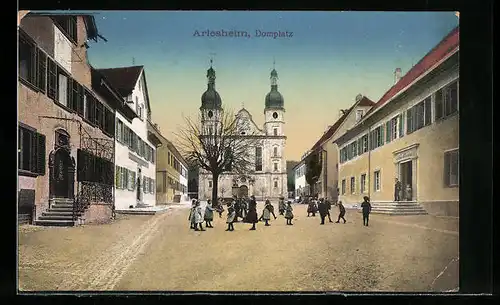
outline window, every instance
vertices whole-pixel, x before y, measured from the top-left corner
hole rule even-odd
[[[366,191],[366,174],[362,174],[360,178],[360,193],[365,193]]]
[[[274,182],[274,188],[278,188],[278,182],[276,179]]]
[[[18,169],[35,174],[40,175],[45,175],[46,155],[45,139],[45,135],[37,133],[33,130],[20,126],[19,125],[18,144]]]
[[[346,181],[344,178],[341,183],[341,194],[344,195],[345,195],[346,191]]]
[[[364,110],[357,110],[356,113],[356,121],[360,121],[363,116],[364,112]]]
[[[435,95],[435,114],[434,116],[436,120],[455,114],[458,110],[458,81],[454,81],[454,82],[443,88],[437,91]]]
[[[90,153],[87,151],[78,148],[77,153],[77,181],[81,181],[94,182],[106,185],[113,186],[115,182],[116,178],[114,175],[114,169],[115,167],[113,162]]]
[[[95,122],[95,105],[96,101],[94,97],[87,91],[85,93],[85,111],[84,118],[90,122],[93,123]]]
[[[77,81],[70,78],[68,78],[68,97],[67,99],[68,107],[73,110],[77,112],[80,107],[80,105],[84,103],[81,101],[83,88]]]
[[[351,194],[355,194],[356,186],[355,181],[355,177],[351,177],[350,180],[350,190]]]
[[[128,170],[128,190],[133,191],[135,190],[136,176],[136,175],[135,171],[132,171]]]
[[[414,130],[415,108],[414,106],[406,111],[406,122],[407,122],[406,126],[407,134],[411,134]]]
[[[430,125],[431,121],[431,97],[428,98],[407,110],[407,134],[414,132],[426,126]]]
[[[278,171],[278,163],[274,162],[273,165],[273,169],[275,172]]]
[[[47,77],[47,95],[50,99],[56,100],[57,90],[57,67],[56,63],[52,60],[48,58],[48,65],[47,63],[48,68]]]
[[[120,184],[121,180],[121,168],[119,166],[115,166],[115,187],[116,189],[120,189],[121,188]]]
[[[57,16],[53,18],[54,22],[62,29],[63,34],[74,43],[77,43],[77,17],[75,16]]]
[[[143,182],[143,192],[146,193],[148,192],[149,181],[148,180],[149,178],[148,177],[144,177]]]
[[[116,129],[116,140],[121,143],[123,143],[123,127],[124,125],[117,117],[116,122],[117,122]]]
[[[262,171],[262,147],[256,147],[255,150],[255,171]]]
[[[209,185],[209,188],[212,188],[213,186],[212,181],[210,180],[208,181]]]
[[[378,170],[374,172],[374,191],[380,191],[380,170]]]
[[[69,82],[68,78],[65,74],[61,69],[58,69],[58,90],[57,99],[58,103],[59,103],[67,107],[68,105],[68,82]]]
[[[104,130],[107,134],[112,136],[113,135],[115,134],[115,121],[114,116],[115,118],[113,111],[112,111],[106,107],[104,107]]]
[[[19,38],[19,76],[24,80],[34,86],[37,86],[37,76],[36,47],[34,43],[32,43],[26,35],[20,33]]]
[[[273,134],[274,136],[278,136],[278,128],[273,128]]]
[[[382,126],[379,126],[373,130],[370,134],[370,149],[372,150],[377,148],[383,145],[384,143],[384,128],[383,124]]]
[[[390,131],[391,136],[391,140],[394,140],[398,138],[398,131],[402,130],[400,124],[400,115],[391,119],[390,123],[391,127],[391,133]],[[389,134],[388,130],[387,133]]]
[[[444,183],[446,187],[455,187],[459,185],[459,150],[458,149],[454,150],[445,152],[444,157]]]
[[[86,97],[84,87],[81,85],[78,86],[77,99],[77,113],[82,117],[86,116],[85,115],[86,101]]]
[[[104,125],[104,108],[102,103],[96,99],[95,116],[95,124],[101,129],[103,129]]]
[[[279,148],[275,147],[273,149],[273,155],[274,157],[278,157],[278,149]]]

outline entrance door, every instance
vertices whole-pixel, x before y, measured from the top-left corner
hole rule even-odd
[[[59,198],[73,198],[74,182],[74,169],[69,151],[65,148],[59,148],[54,155],[54,161],[52,169],[53,173],[52,172],[51,178],[53,186],[53,196]]]
[[[241,198],[247,198],[248,196],[248,187],[245,185],[241,185],[239,188],[239,190],[238,197]]]
[[[402,193],[403,197],[402,200],[404,201],[413,200],[413,190],[410,195],[407,191],[407,186],[409,185],[411,189],[413,187],[412,182],[412,161],[406,161],[408,162],[404,162],[400,163],[400,179],[402,186]]]

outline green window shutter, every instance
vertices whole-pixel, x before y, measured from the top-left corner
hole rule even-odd
[[[443,182],[445,187],[448,187],[450,184],[450,173],[451,169],[450,165],[451,162],[450,153],[445,153],[444,155],[444,159],[443,178]]]
[[[46,165],[46,139],[45,135],[38,133],[36,133],[36,154],[34,153],[36,156],[36,173],[42,176],[45,175]]]
[[[120,188],[120,175],[119,168],[120,170],[119,166],[115,166],[115,188],[118,189]]]
[[[391,120],[390,120],[386,122],[386,143],[389,143],[391,140],[392,131],[391,124]]]
[[[384,130],[385,128],[384,127],[386,126],[382,125],[380,127],[380,135],[379,133],[380,145],[378,146],[382,146],[384,143]]]

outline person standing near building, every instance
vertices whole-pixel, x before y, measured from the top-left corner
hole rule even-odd
[[[205,230],[202,226],[204,219],[201,206],[199,200],[197,200],[194,212],[195,224],[195,231],[205,231]],[[198,228],[199,225],[199,230]]]
[[[401,198],[402,186],[401,182],[397,179],[399,178],[395,178],[394,195],[394,200],[396,201],[400,201]]]
[[[270,202],[269,200],[266,200],[262,215],[259,220],[264,220],[265,222],[265,226],[270,226],[269,221],[271,218],[271,214],[273,214],[273,215],[276,220],[276,216],[274,214],[274,208]]]
[[[233,224],[235,219],[236,213],[234,207],[234,201],[232,202],[228,202],[228,210],[226,223],[228,224],[228,229],[227,227],[226,231],[234,231],[234,226]]]
[[[252,223],[252,228],[251,226],[250,230],[256,230],[255,224],[258,222],[257,209],[257,204],[255,198],[252,194],[249,204],[248,214],[246,216],[245,222],[250,223]]]
[[[363,217],[363,225],[368,227],[369,215],[371,212],[371,206],[370,201],[368,196],[364,196],[364,201],[361,205]]]
[[[308,217],[309,217],[311,213],[313,217],[315,217],[317,210],[317,205],[315,200],[310,198],[309,199],[309,203],[307,213],[308,211]]]
[[[285,217],[287,220],[287,225],[293,225],[292,222],[293,217],[294,219],[293,210],[293,209],[291,205],[291,201],[288,201],[287,204],[285,213]]]
[[[339,209],[339,213],[338,220],[335,222],[338,223],[340,222],[340,219],[343,219],[345,225],[346,222],[346,219],[344,218],[345,214],[346,210],[345,212],[345,207],[343,206],[342,201],[339,201],[338,204]]]
[[[213,220],[214,210],[215,210],[212,206],[211,200],[207,200],[207,204],[205,208],[204,219],[206,223],[206,228],[213,228],[212,224],[211,223]]]

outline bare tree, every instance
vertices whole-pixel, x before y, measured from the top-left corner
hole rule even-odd
[[[245,122],[235,115],[230,111],[223,111],[221,110],[212,112],[209,120],[199,114],[196,120],[184,116],[184,123],[175,134],[178,148],[181,152],[188,162],[195,162],[199,167],[201,172],[211,174],[213,183],[212,190],[212,202],[217,202],[218,183],[220,177],[223,173],[242,174],[249,174],[253,172],[254,168],[254,149],[250,149],[258,143],[258,138],[254,132],[244,128]]]
[[[305,177],[306,181],[310,186],[310,195],[316,196],[316,190],[315,186],[320,177],[322,169],[322,165],[321,156],[319,152],[313,152],[307,156],[306,159],[306,170]]]

